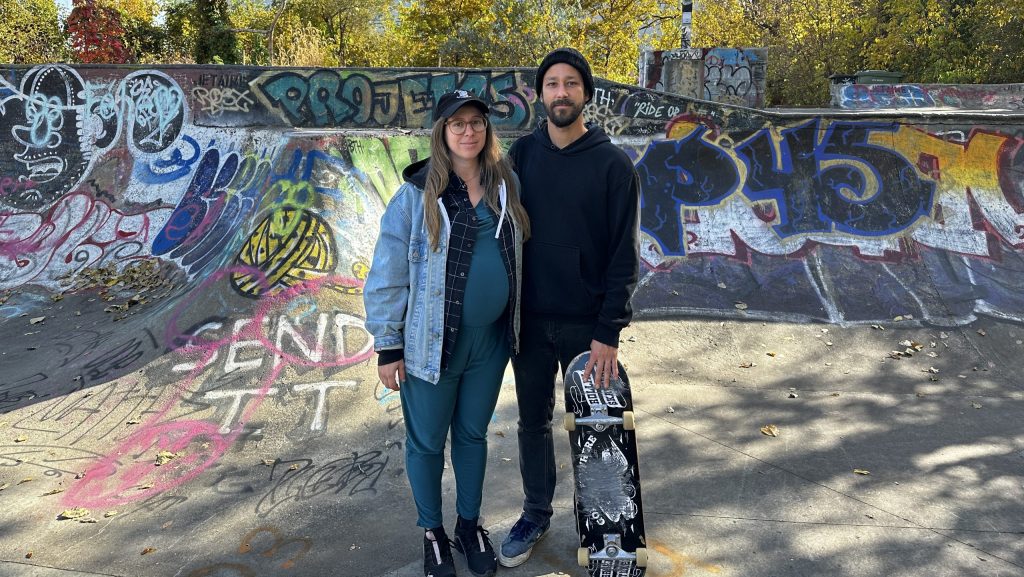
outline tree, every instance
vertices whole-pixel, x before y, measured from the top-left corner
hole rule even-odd
[[[29,64],[65,61],[68,56],[65,45],[65,37],[60,25],[57,7],[54,0],[0,0],[0,36],[3,40],[0,44],[0,63]]]
[[[681,12],[679,3],[656,0],[454,0],[446,2],[427,0],[413,0],[398,7],[394,44],[402,46],[403,50],[396,65],[486,67],[493,66],[534,66],[550,50],[559,46],[573,46],[587,56],[596,74],[614,80],[632,83],[636,81],[638,57],[641,44],[670,49],[676,43]]]
[[[195,28],[199,32],[195,36],[193,55],[197,63],[237,64],[241,60],[237,48],[236,36],[229,15],[227,0],[195,0],[192,16]]]
[[[264,0],[234,0],[231,4],[231,20],[235,27],[237,47],[242,64],[255,65],[266,65],[271,64],[270,55],[269,35],[278,11],[276,6]],[[281,4],[283,0],[277,0],[275,4]],[[281,42],[276,40],[275,44],[280,46]]]
[[[366,45],[372,36],[380,35],[384,32],[383,19],[390,13],[391,2],[379,0],[292,0],[293,12],[307,33],[313,27],[320,31],[322,37],[332,44],[333,61],[342,66],[355,66],[368,64],[369,57],[362,48]]]
[[[140,63],[155,63],[162,62],[165,53],[166,35],[165,28],[157,23],[157,17],[162,9],[156,0],[97,0],[98,5],[115,10],[119,15],[121,24],[124,30],[124,45],[131,53],[131,60]]]
[[[451,0],[445,1],[413,0],[398,8],[398,15],[402,32],[410,49],[408,65],[418,66],[455,67],[478,66],[486,62],[489,55],[490,35],[490,26],[494,20],[489,0]]]
[[[73,8],[65,23],[72,52],[78,61],[84,63],[126,63],[130,61],[131,54],[124,44],[125,32],[118,12],[111,8],[98,5],[95,0],[74,0]]]
[[[702,0],[698,11],[694,12],[694,36],[702,47],[768,47],[766,104],[780,106],[810,105],[827,106],[830,97],[828,76],[838,73],[852,73],[863,67],[859,50],[864,41],[863,19],[866,8],[853,0]]]

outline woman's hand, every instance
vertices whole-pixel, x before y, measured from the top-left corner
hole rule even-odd
[[[385,387],[391,390],[396,391],[400,389],[400,384],[405,382],[406,375],[404,359],[392,363],[378,366],[378,374],[381,381]]]

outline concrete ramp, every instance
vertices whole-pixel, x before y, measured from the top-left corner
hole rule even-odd
[[[383,209],[401,181],[400,170],[428,153],[427,125],[436,96],[459,86],[492,101],[495,124],[509,140],[530,130],[542,116],[531,69],[272,69],[225,67],[134,68],[49,65],[3,69],[0,83],[0,575],[87,575],[207,577],[290,575],[419,576],[419,536],[404,470],[404,428],[399,398],[379,384],[363,319],[362,290]],[[1024,297],[1024,116],[963,111],[940,113],[812,111],[776,114],[691,100],[600,80],[586,114],[634,159],[642,184],[643,278],[635,297],[638,319],[621,343],[645,423],[639,434],[652,565],[648,575],[1023,575],[1024,397],[1019,379]],[[484,512],[496,543],[517,517],[520,503],[514,390],[509,370],[494,421]],[[530,563],[503,576],[576,575],[568,462],[560,475],[553,532]],[[772,422],[783,430],[777,439],[758,432]],[[451,473],[446,475],[446,504],[455,500]]]

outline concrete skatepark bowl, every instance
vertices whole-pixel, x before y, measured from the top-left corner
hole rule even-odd
[[[512,140],[543,118],[531,69],[299,69],[183,66],[158,68],[44,65],[0,70],[0,574],[21,576],[98,575],[169,577],[303,575],[420,575],[419,538],[403,466],[404,431],[399,397],[378,385],[360,292],[384,206],[399,184],[401,169],[427,153],[426,130],[435,96],[459,86],[488,98],[503,136]],[[642,183],[642,280],[634,298],[638,320],[623,334],[622,355],[633,377],[652,576],[1024,575],[1024,391],[1019,377],[1024,344],[1024,114],[914,110],[768,112],[684,98],[600,80],[586,113],[633,159]],[[510,370],[493,422],[484,516],[498,541],[520,512],[515,402]],[[553,531],[526,566],[501,572],[508,576],[577,575],[568,468],[561,468]],[[446,500],[453,501],[452,475],[446,475]],[[759,432],[773,423],[778,437]]]

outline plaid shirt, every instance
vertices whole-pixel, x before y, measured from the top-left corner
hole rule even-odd
[[[445,279],[444,338],[441,365],[442,369],[447,367],[457,338],[462,316],[464,294],[473,250],[479,226],[474,208],[470,201],[466,185],[453,171],[449,177],[449,183],[441,197],[451,224],[448,247]],[[514,344],[513,324],[512,315],[506,313],[515,310],[515,240],[511,219],[506,215],[501,230],[499,246],[509,285],[509,300],[505,315],[507,327],[506,332],[510,345]]]

